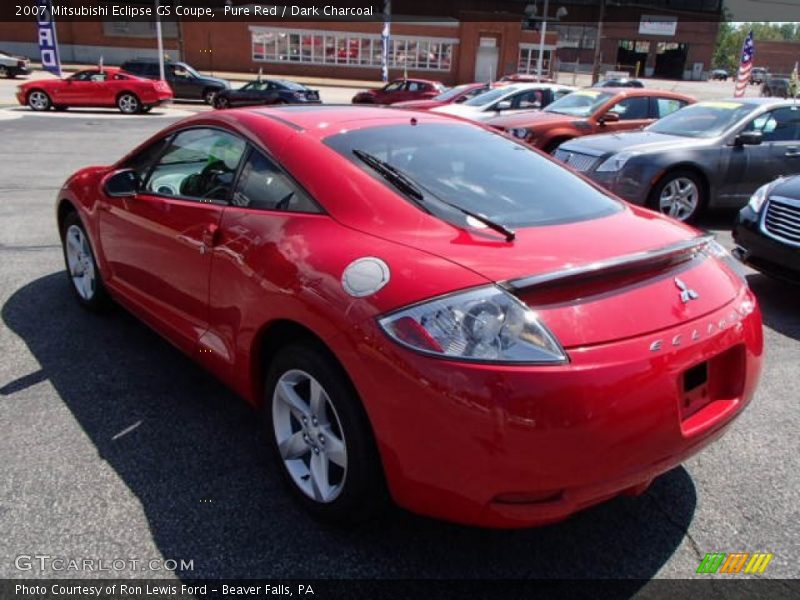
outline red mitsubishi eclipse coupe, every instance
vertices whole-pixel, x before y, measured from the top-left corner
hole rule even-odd
[[[63,110],[69,107],[117,107],[122,113],[129,114],[147,112],[155,106],[171,101],[174,95],[167,82],[144,79],[123,71],[117,68],[105,67],[85,70],[77,72],[65,79],[45,79],[26,82],[17,88],[17,99],[20,104],[29,106],[33,111],[46,111],[50,109]]]
[[[70,284],[80,304],[94,310],[114,298],[262,410],[265,431],[290,488],[308,509],[325,518],[348,521],[372,512],[387,491],[398,504],[418,513],[483,526],[518,527],[552,522],[618,494],[642,492],[652,480],[721,436],[753,397],[762,363],[762,324],[755,298],[720,245],[690,227],[619,200],[530,147],[481,126],[435,114],[374,108],[318,106],[244,109],[198,115],[172,125],[111,166],[86,167],[70,178],[57,197],[57,215]]]

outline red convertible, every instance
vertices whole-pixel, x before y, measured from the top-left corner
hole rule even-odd
[[[113,165],[87,167],[74,174],[58,192],[56,212],[71,291],[85,309],[100,310],[112,297],[258,407],[277,468],[300,503],[320,517],[345,522],[367,517],[388,496],[412,511],[458,522],[512,528],[552,522],[616,495],[642,493],[650,482],[721,436],[752,399],[759,378],[763,352],[762,323],[756,299],[725,250],[704,233],[664,216],[626,203],[525,144],[490,128],[430,112],[335,106],[231,109],[193,116],[164,129]],[[725,486],[725,474],[703,484]]]
[[[166,82],[141,78],[116,68],[107,67],[84,70],[77,72],[65,79],[48,79],[29,81],[19,86],[17,92],[17,99],[20,104],[29,106],[33,111],[46,111],[50,109],[63,110],[69,107],[115,107],[125,114],[134,114],[151,110],[155,106],[171,101],[173,97],[172,90]]]

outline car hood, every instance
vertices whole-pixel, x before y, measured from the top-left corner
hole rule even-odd
[[[549,127],[556,124],[573,122],[582,118],[543,111],[531,111],[492,118],[487,124],[491,126],[504,129],[523,128]]]
[[[572,140],[562,144],[561,149],[600,156],[624,151],[647,152],[655,152],[680,148],[689,148],[708,144],[710,140],[663,134],[644,130],[646,131],[637,131],[591,135]]]
[[[792,176],[777,180],[769,191],[769,196],[779,195],[795,199],[800,199],[800,175],[796,176]]]
[[[460,116],[474,115],[484,111],[488,107],[484,106],[470,106],[462,104],[449,104],[435,108],[435,112]]]

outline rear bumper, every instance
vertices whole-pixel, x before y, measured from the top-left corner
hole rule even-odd
[[[760,374],[763,346],[760,314],[750,291],[745,289],[735,302],[695,322],[639,338],[569,350],[571,364],[546,367],[519,367],[454,363],[420,356],[386,340],[371,361],[354,352],[344,360],[364,401],[377,438],[392,495],[399,504],[415,512],[467,524],[506,528],[539,525],[562,520],[579,510],[622,493],[641,493],[656,476],[668,471],[718,437],[751,400]],[[690,412],[683,388],[686,371],[700,364],[709,364],[709,401]],[[667,340],[658,352],[650,349],[655,339]],[[379,333],[360,332],[370,338]]]
[[[7,66],[6,69],[9,75],[14,76],[25,76],[30,75],[32,71],[29,67],[23,66]]]
[[[760,226],[761,215],[747,206],[740,211],[733,232],[733,237],[737,246],[733,254],[742,262],[764,273],[800,285],[800,248],[778,240],[767,235],[762,232]]]

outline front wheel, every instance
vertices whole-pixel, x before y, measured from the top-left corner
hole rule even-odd
[[[266,380],[263,412],[266,429],[282,472],[293,494],[314,515],[323,520],[341,523],[355,523],[371,516],[383,503],[383,476],[371,430],[357,394],[345,374],[324,348],[310,341],[290,345],[281,350],[271,364]]]
[[[98,312],[107,307],[109,303],[109,297],[104,287],[91,245],[85,229],[79,217],[74,211],[66,216],[62,225],[62,244],[67,273],[72,289],[81,305],[91,311]]]
[[[141,103],[136,95],[129,93],[124,93],[119,96],[117,100],[117,108],[124,114],[137,114],[141,109]]]
[[[27,103],[30,108],[35,111],[46,111],[50,109],[52,102],[48,94],[41,90],[33,90],[28,96]]]
[[[217,91],[213,89],[208,89],[203,92],[202,98],[204,102],[210,106],[214,106],[214,102],[217,94]]]
[[[228,98],[224,97],[218,97],[214,100],[216,109],[226,109],[230,108],[230,102]]]
[[[665,175],[652,191],[649,200],[650,207],[676,219],[685,222],[693,221],[700,213],[704,207],[706,202],[704,187],[698,176],[690,171],[676,171]]]

